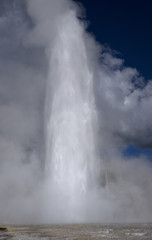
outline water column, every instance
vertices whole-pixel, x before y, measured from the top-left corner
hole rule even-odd
[[[61,18],[57,25],[55,37],[50,49],[49,62],[49,70],[47,87],[46,108],[46,173],[49,180],[50,190],[55,199],[57,210],[67,207],[69,219],[76,219],[76,216],[85,215],[84,210],[86,192],[87,192],[94,179],[94,170],[96,149],[95,144],[95,129],[97,122],[96,111],[94,102],[93,83],[93,75],[90,69],[89,69],[84,37],[84,30],[76,16],[75,12],[71,10]]]

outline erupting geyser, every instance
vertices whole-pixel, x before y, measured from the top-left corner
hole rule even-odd
[[[152,221],[152,171],[151,162],[144,156],[137,157],[125,154],[125,150],[131,145],[138,149],[147,148],[152,149],[152,111],[150,111],[152,104],[152,80],[146,81],[135,68],[125,67],[122,59],[118,58],[112,50],[96,42],[94,38],[86,31],[86,23],[83,19],[83,10],[73,0],[1,0],[0,21],[0,82],[1,86],[0,91],[0,222],[23,224],[38,223],[127,222],[139,222]]]
[[[56,203],[59,204],[57,209],[62,212],[62,207],[67,209],[67,215],[69,215],[69,219],[75,220],[84,214],[84,210],[86,194],[90,187],[95,184],[95,178],[97,177],[96,164],[97,153],[96,140],[96,131],[98,123],[94,96],[93,81],[93,74],[88,63],[88,58],[84,41],[84,31],[79,22],[74,11],[72,10],[60,18],[59,26],[56,30],[56,33],[53,44],[53,49],[50,49],[51,55],[49,56],[49,68],[46,103],[46,171],[51,190],[56,196]]]

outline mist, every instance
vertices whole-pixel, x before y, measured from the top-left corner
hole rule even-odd
[[[91,34],[87,32],[87,23],[85,19],[85,11],[81,5],[69,0],[29,0],[25,1],[13,0],[2,0],[0,14],[0,135],[0,223],[45,223],[96,222],[147,222],[152,221],[152,168],[151,163],[145,156],[135,157],[128,157],[123,154],[123,150],[127,148],[128,144],[133,144],[141,148],[152,148],[152,112],[150,111],[152,103],[152,80],[146,81],[135,68],[125,67],[123,59],[118,58],[115,51],[97,42]],[[61,163],[56,171],[56,161]]]

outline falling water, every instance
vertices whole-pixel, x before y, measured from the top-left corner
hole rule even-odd
[[[75,12],[71,10],[63,16],[56,30],[56,35],[53,44],[53,48],[50,49],[49,64],[49,70],[47,90],[46,107],[46,169],[50,190],[54,196],[58,210],[62,211],[62,207],[67,206],[68,214],[72,219],[76,219],[76,216],[85,215],[83,211],[85,203],[86,195],[90,187],[94,185],[96,174],[95,168],[96,148],[95,140],[96,136],[97,116],[93,88],[93,74],[89,68],[86,49],[84,41],[84,31],[79,21],[75,16]]]

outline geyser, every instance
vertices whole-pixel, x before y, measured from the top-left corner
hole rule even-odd
[[[56,197],[57,209],[62,212],[62,211],[66,206],[67,212],[68,220],[79,220],[85,218],[84,207],[86,204],[86,195],[90,187],[93,187],[96,183],[97,171],[97,149],[96,142],[97,138],[96,133],[98,125],[97,113],[95,103],[93,84],[93,73],[90,68],[88,62],[88,58],[84,38],[84,31],[73,10],[69,10],[59,21],[59,27],[57,27],[52,49],[50,49],[50,56],[48,53],[49,63],[49,70],[47,87],[46,108],[46,172],[50,189]]]
[[[86,22],[82,20],[81,10],[72,0],[1,0],[2,6],[0,13],[0,85],[0,195],[0,222],[23,224],[37,223],[108,222],[123,222],[152,221],[152,169],[151,164],[144,156],[136,157],[123,156],[123,151],[130,143],[142,147],[152,148],[152,126],[151,122],[152,116],[152,80],[146,81],[141,77],[136,69],[125,67],[122,60],[116,57],[112,50],[101,45],[86,31]]]
[[[119,130],[121,125],[126,126],[125,119],[123,124],[120,116],[120,126],[115,123],[115,117],[127,113],[129,106],[126,104],[128,97],[133,98],[129,93],[130,89],[135,89],[132,83],[132,79],[136,77],[138,73],[134,69],[125,68],[119,73],[122,66],[122,60],[115,58],[99,46],[91,36],[86,33],[84,23],[77,18],[77,8],[72,1],[60,1],[56,2],[52,1],[52,5],[56,9],[57,13],[51,26],[51,37],[49,31],[48,19],[50,15],[46,16],[46,23],[43,18],[43,29],[48,28],[43,37],[45,40],[46,54],[48,62],[47,87],[45,109],[45,131],[46,143],[45,172],[46,177],[44,195],[46,208],[44,212],[44,220],[50,222],[81,222],[134,221],[150,219],[150,215],[147,211],[150,203],[145,197],[144,188],[144,181],[138,179],[141,173],[138,169],[135,174],[130,171],[137,164],[143,167],[142,174],[146,171],[147,166],[142,166],[143,163],[134,161],[128,163],[123,157],[119,149],[124,144],[121,143]],[[100,51],[102,51],[101,58],[102,62],[97,61]],[[148,183],[148,190],[152,189]],[[42,27],[42,22],[39,26]],[[116,85],[113,85],[115,80]]]

